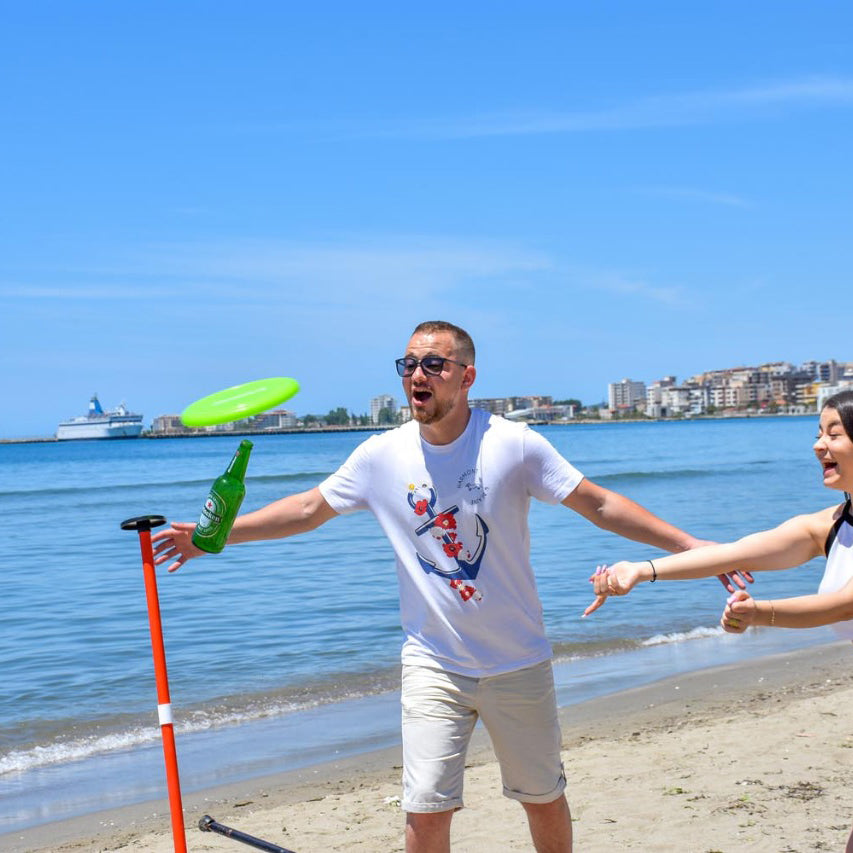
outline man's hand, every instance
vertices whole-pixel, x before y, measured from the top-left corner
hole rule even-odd
[[[746,583],[754,583],[754,578],[750,572],[742,570],[736,570],[729,573],[717,575],[718,578],[728,592],[733,593],[737,591],[742,591],[746,589]]]
[[[153,551],[155,565],[159,565],[174,559],[173,563],[167,567],[168,572],[175,572],[190,559],[203,555],[207,553],[192,544],[192,536],[196,527],[195,523],[172,522],[170,527],[151,536],[152,543],[157,543]]]

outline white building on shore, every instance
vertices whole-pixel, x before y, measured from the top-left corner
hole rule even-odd
[[[396,420],[398,409],[397,400],[391,395],[387,394],[381,394],[371,399],[370,404],[370,418],[372,424],[377,425],[380,423],[380,413],[384,410],[389,410]]]
[[[635,381],[625,378],[620,382],[608,384],[608,406],[611,412],[630,413],[646,405],[646,387],[643,382]]]

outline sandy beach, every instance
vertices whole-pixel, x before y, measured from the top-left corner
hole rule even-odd
[[[649,851],[842,851],[853,820],[853,734],[848,719],[853,697],[850,643],[840,643],[691,673],[567,708],[563,710],[564,754],[577,851],[645,850]],[[297,851],[401,851],[403,817],[396,800],[399,793],[400,753],[395,749],[184,797],[189,851],[238,851],[253,849],[240,842],[197,830],[198,818],[209,813],[219,822]],[[146,851],[167,853],[173,849],[167,803],[163,801],[82,817],[0,837],[0,847],[9,851]],[[469,756],[464,809],[454,819],[452,834],[454,851],[532,850],[521,807],[500,795],[500,777],[485,735],[481,732]]]

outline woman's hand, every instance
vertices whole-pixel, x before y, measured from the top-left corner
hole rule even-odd
[[[725,631],[731,633],[742,633],[753,624],[757,610],[755,601],[745,590],[738,590],[728,598],[720,623]]]
[[[610,567],[603,565],[597,567],[595,572],[589,579],[593,586],[596,597],[595,601],[583,612],[584,617],[598,609],[610,595],[622,596],[627,594],[641,579],[641,573],[644,563],[633,563],[626,561],[621,561]]]

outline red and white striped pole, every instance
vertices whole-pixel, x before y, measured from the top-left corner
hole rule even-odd
[[[128,519],[120,524],[123,530],[136,530],[139,535],[147,602],[157,691],[158,713],[162,738],[175,853],[186,853],[187,848],[170,698],[158,594],[150,530],[166,523],[166,519],[158,514]]]

